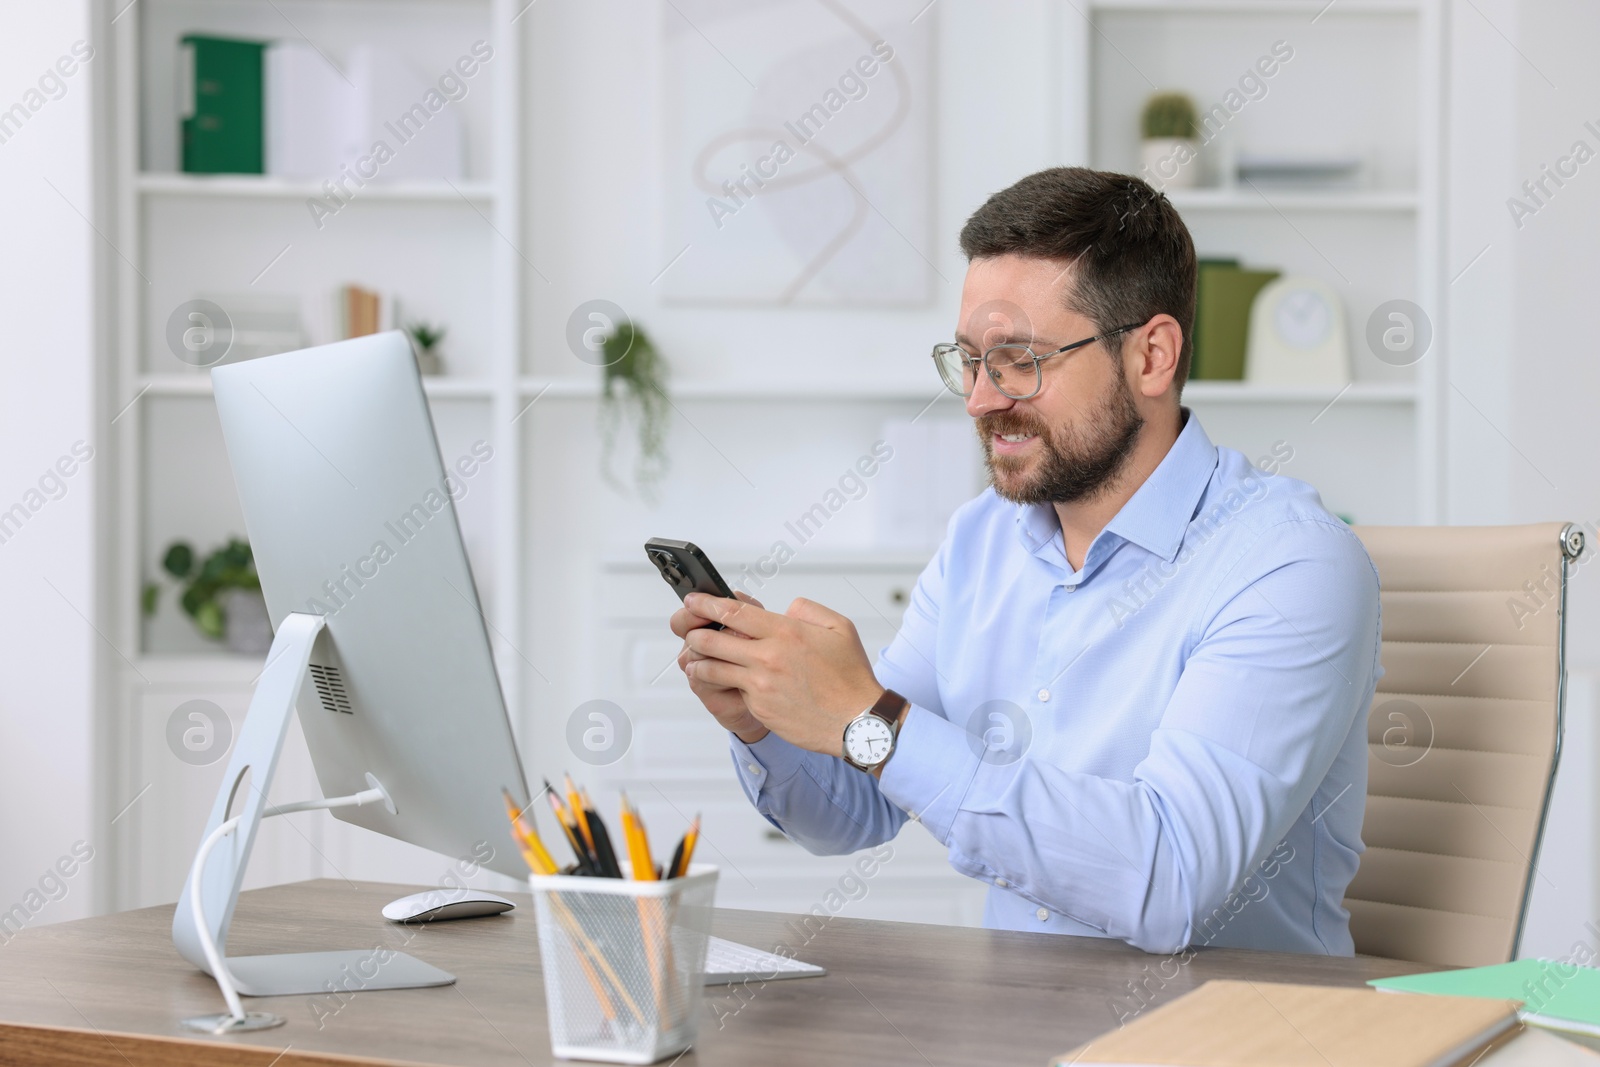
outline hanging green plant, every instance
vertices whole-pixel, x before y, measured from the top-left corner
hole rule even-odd
[[[205,636],[219,640],[224,638],[227,616],[221,597],[228,589],[261,590],[250,546],[243,540],[232,538],[197,565],[194,551],[188,543],[177,540],[169,546],[162,560],[162,569],[184,588],[178,603]],[[161,587],[152,581],[143,588],[142,605],[145,615],[156,612]]]
[[[659,484],[667,471],[666,428],[671,405],[666,390],[667,364],[644,331],[626,319],[605,340],[602,347],[605,360],[600,412],[602,439],[601,475],[614,487],[625,492],[625,487],[613,471],[613,459],[618,435],[625,420],[637,421],[637,449],[632,482],[642,498],[653,504]]]

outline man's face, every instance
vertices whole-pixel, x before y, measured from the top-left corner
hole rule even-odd
[[[1134,448],[1143,422],[1121,359],[1110,356],[1105,343],[1099,342],[1043,361],[1041,387],[1036,396],[1018,401],[1000,392],[986,374],[979,373],[967,406],[984,449],[990,479],[1000,497],[1019,503],[1068,503],[1093,497],[1113,480]],[[1012,255],[973,260],[964,284],[958,341],[969,354],[979,354],[997,343],[1026,343],[1039,355],[1096,334],[1094,323],[1064,307],[1072,282],[1070,268],[1059,262]],[[1125,335],[1107,339],[1114,347]]]

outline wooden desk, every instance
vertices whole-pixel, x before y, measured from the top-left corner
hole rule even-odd
[[[415,935],[404,950],[457,974],[458,984],[445,988],[357,993],[342,1004],[329,997],[246,998],[246,1006],[286,1015],[285,1027],[214,1039],[181,1029],[181,1018],[226,1010],[214,983],[184,962],[170,945],[171,905],[27,930],[0,948],[0,1064],[251,1065],[255,1067],[366,1063],[519,1065],[555,1063],[550,1053],[534,916],[527,898],[507,916],[401,929],[380,918],[379,907],[412,887],[322,880],[247,892],[241,897],[228,944],[234,954],[401,945],[398,938]],[[1338,959],[1204,949],[1186,964],[1099,939],[833,918],[798,953],[830,970],[826,977],[753,984],[741,1001],[729,987],[710,987],[698,1043],[678,1063],[756,1067],[833,1064],[1037,1064],[1117,1025],[1117,1003],[1134,1006],[1128,983],[1142,983],[1161,1004],[1211,978],[1245,978],[1344,985],[1427,968],[1374,958]],[[798,943],[790,915],[719,910],[713,932],[759,948]]]

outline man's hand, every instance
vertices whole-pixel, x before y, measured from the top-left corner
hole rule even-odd
[[[676,661],[688,678],[691,689],[723,727],[736,735],[746,744],[753,744],[767,735],[768,729],[750,713],[743,694],[738,689],[714,684],[696,678],[689,668],[690,664],[705,657],[692,649],[687,640]],[[693,631],[707,627],[714,620],[690,611],[687,607],[678,609],[671,617],[670,626],[675,635],[685,639]],[[735,592],[738,599],[759,609],[763,606],[748,594]]]
[[[844,726],[885,692],[872,673],[870,661],[852,622],[838,613],[806,599],[794,599],[785,615],[767,611],[747,599],[738,601],[692,593],[685,601],[685,611],[702,621],[684,630],[687,657],[681,661],[698,696],[712,708],[705,693],[739,692],[743,710],[757,722],[799,747],[833,756],[840,755]],[[721,631],[704,628],[712,620],[727,628]],[[678,633],[678,615],[674,616],[674,631]]]

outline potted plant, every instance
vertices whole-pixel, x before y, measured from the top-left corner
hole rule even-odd
[[[435,326],[422,322],[416,322],[406,326],[405,331],[411,340],[420,372],[424,375],[439,375],[444,373],[443,360],[438,348],[447,332],[445,326]]]
[[[1158,189],[1180,189],[1191,188],[1198,184],[1198,126],[1196,109],[1191,99],[1182,92],[1165,92],[1152,95],[1145,104],[1141,118],[1141,175]]]
[[[196,566],[195,553],[187,542],[175,541],[168,547],[162,561],[163,570],[184,587],[178,603],[203,635],[214,640],[225,640],[230,650],[243,654],[263,654],[271,647],[272,631],[249,543],[234,537]],[[152,581],[144,587],[143,609],[146,616],[155,614],[161,587]]]
[[[624,318],[601,345],[605,360],[600,410],[602,437],[602,475],[608,483],[621,490],[624,486],[611,470],[617,436],[623,422],[630,417],[637,419],[637,445],[633,481],[642,498],[654,503],[656,490],[669,465],[665,449],[667,417],[671,406],[666,390],[667,364],[645,332],[631,321]]]

